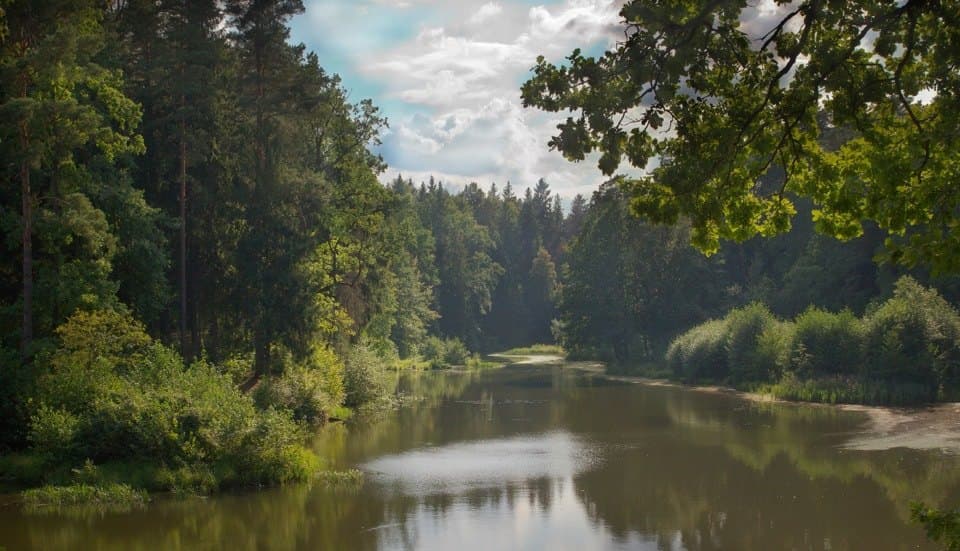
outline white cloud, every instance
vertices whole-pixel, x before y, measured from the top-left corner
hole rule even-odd
[[[466,2],[447,7],[440,25],[424,26],[415,37],[383,51],[371,51],[355,60],[364,77],[384,82],[386,99],[400,102],[416,114],[390,114],[393,132],[384,138],[383,154],[391,165],[387,178],[399,173],[416,178],[434,174],[456,184],[512,181],[519,190],[535,183],[539,177],[545,177],[553,189],[568,197],[595,187],[602,179],[594,162],[568,163],[559,153],[549,151],[546,144],[562,117],[521,108],[519,88],[539,54],[558,60],[577,47],[612,44],[620,31],[617,24],[622,0],[566,0],[559,4],[529,8],[516,2]]]
[[[503,12],[503,7],[498,3],[490,1],[484,4],[469,18],[469,23],[476,25],[482,23],[495,16]]]
[[[401,173],[418,181],[432,174],[455,185],[511,181],[519,191],[543,177],[565,197],[588,192],[605,179],[597,168],[595,156],[580,163],[570,163],[545,145],[567,113],[552,114],[521,107],[519,88],[539,54],[557,62],[577,47],[584,49],[608,48],[624,37],[619,15],[624,0],[543,0],[543,5],[530,6],[529,2],[518,0],[307,0],[309,24],[303,30],[349,67],[356,78],[365,83],[390,120],[392,130],[384,136],[382,152],[391,166],[388,177]],[[779,0],[759,0],[749,3],[741,19],[744,31],[756,40],[795,4],[781,4]],[[348,74],[344,85],[352,86]]]

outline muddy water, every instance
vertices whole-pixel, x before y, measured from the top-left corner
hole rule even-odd
[[[316,447],[332,466],[365,470],[366,484],[354,490],[299,485],[199,499],[157,499],[144,510],[124,512],[70,511],[26,513],[9,496],[0,503],[0,546],[9,549],[141,549],[504,550],[681,549],[704,550],[854,549],[858,550],[935,549],[908,520],[908,503],[918,499],[942,506],[960,506],[960,458],[950,450],[855,445],[877,435],[868,413],[828,407],[759,403],[725,393],[633,384],[562,366],[515,365],[500,370],[419,374],[401,381],[409,405],[378,420],[330,428],[318,436]]]

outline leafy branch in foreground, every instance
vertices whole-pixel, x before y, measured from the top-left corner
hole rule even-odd
[[[624,159],[639,170],[660,163],[649,175],[623,181],[631,193],[634,212],[655,222],[674,224],[683,216],[692,220],[692,242],[705,253],[717,252],[721,239],[744,240],[788,231],[797,195],[811,198],[817,207],[811,213],[820,231],[845,240],[862,235],[866,220],[889,232],[887,259],[911,265],[925,263],[942,272],[960,269],[960,233],[956,232],[960,193],[955,185],[960,159],[957,128],[960,117],[960,52],[954,46],[960,38],[959,3],[949,0],[931,2],[882,0],[778,2],[778,18],[771,28],[757,29],[756,9],[744,0],[657,2],[631,0],[622,8],[624,38],[600,58],[586,57],[577,49],[559,66],[540,57],[522,91],[524,104],[552,112],[571,112],[549,144],[574,162],[598,151],[600,171],[609,176],[617,172]]]

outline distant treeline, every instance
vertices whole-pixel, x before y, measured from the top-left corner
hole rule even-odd
[[[873,260],[887,236],[868,226],[864,237],[844,243],[814,232],[810,218],[811,205],[801,201],[795,227],[785,236],[724,244],[719,253],[707,258],[689,246],[689,230],[682,223],[674,227],[652,225],[630,216],[628,199],[614,181],[595,191],[583,218],[582,229],[569,245],[558,307],[558,323],[562,344],[573,357],[601,358],[624,366],[661,363],[672,341],[670,360],[676,375],[685,380],[742,383],[777,382],[782,375],[795,374],[797,382],[807,379],[807,374],[851,377],[869,373],[868,380],[918,384],[901,396],[881,396],[882,389],[869,390],[863,397],[847,397],[851,392],[834,390],[835,400],[886,402],[946,398],[956,389],[955,374],[941,359],[956,344],[936,336],[953,327],[952,307],[960,293],[957,277],[933,277],[920,270],[909,271]],[[729,352],[733,329],[748,313],[770,327],[764,339],[780,341],[777,361],[762,368],[763,375],[752,375],[739,352]],[[822,350],[814,354],[808,344],[798,349],[787,343],[804,343],[805,330],[814,325],[838,339],[853,331],[847,344],[836,346],[828,360]],[[792,382],[780,392],[795,397],[813,395],[813,390]],[[921,316],[921,310],[934,308],[943,315],[935,322]],[[809,364],[816,355],[822,367],[812,371],[796,367]],[[784,325],[775,318],[796,319],[796,323]],[[914,278],[896,283],[906,273]],[[730,311],[757,302],[745,310]],[[677,336],[699,326],[675,341]]]

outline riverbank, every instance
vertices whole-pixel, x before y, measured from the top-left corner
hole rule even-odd
[[[513,359],[513,364],[532,365],[551,365],[562,364],[563,368],[581,370],[610,380],[647,386],[672,387],[698,392],[731,394],[752,402],[763,403],[775,403],[799,407],[821,407],[861,413],[867,418],[862,431],[852,437],[843,447],[850,450],[875,451],[902,448],[921,450],[942,450],[960,454],[960,401],[913,407],[891,407],[784,400],[769,394],[745,391],[718,385],[690,385],[668,379],[608,373],[605,363],[594,361],[565,361],[562,356],[541,354],[537,355],[499,355]]]

